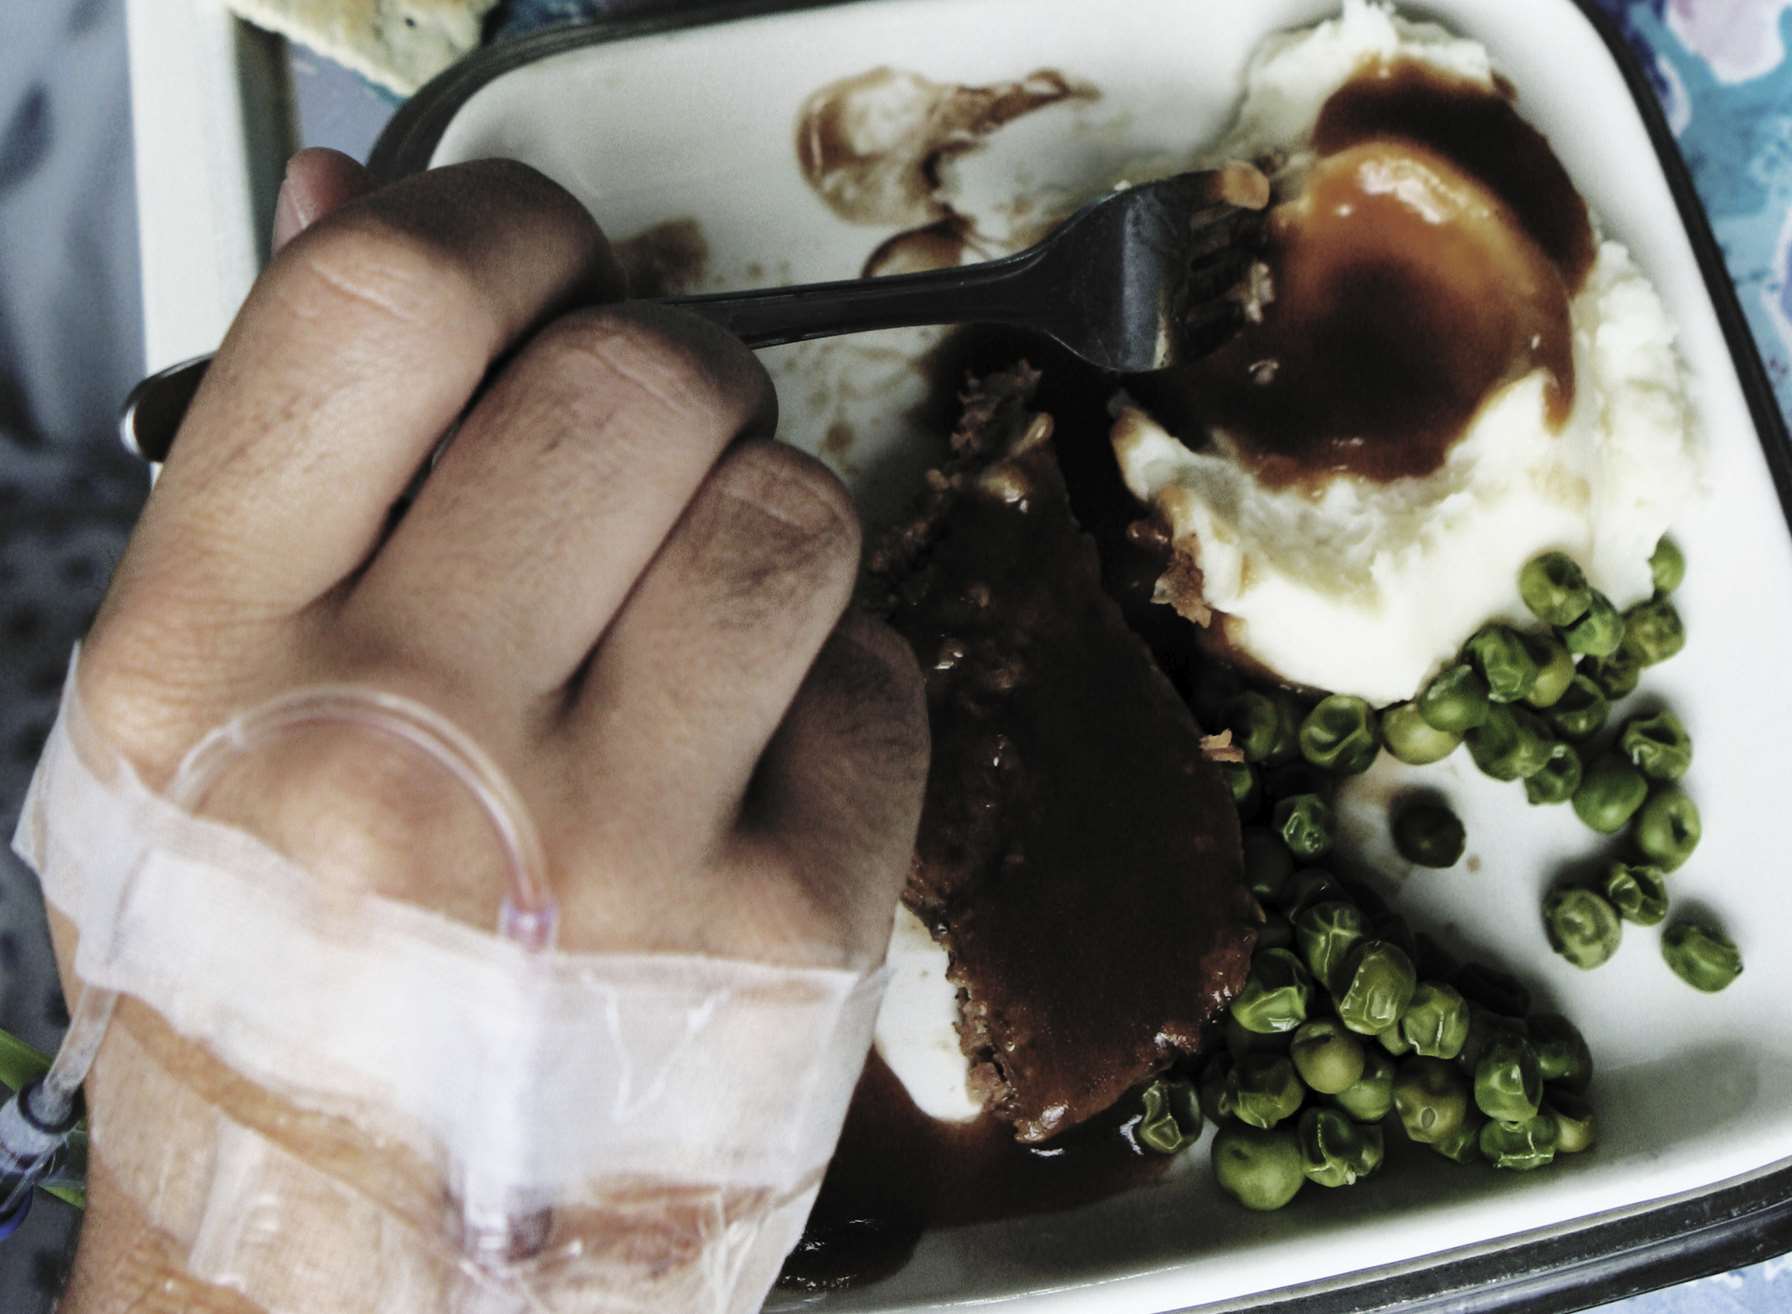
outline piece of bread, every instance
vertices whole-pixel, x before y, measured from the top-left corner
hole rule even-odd
[[[402,94],[409,95],[435,75],[480,45],[483,18],[497,0],[227,0],[230,9],[245,20],[301,43],[367,77]]]

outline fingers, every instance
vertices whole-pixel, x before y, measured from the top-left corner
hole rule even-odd
[[[311,148],[297,153],[289,160],[277,200],[272,246],[276,254],[303,230],[350,201],[373,189],[373,180],[367,170],[347,155],[324,148]]]
[[[709,476],[595,653],[572,708],[569,728],[597,777],[614,781],[624,813],[651,813],[661,800],[674,796],[707,824],[688,828],[681,838],[696,852],[719,842],[734,825],[758,762],[850,596],[859,563],[859,528],[850,495],[824,466],[799,452],[767,442],[751,442],[733,449]]]
[[[691,317],[635,303],[565,316],[538,335],[503,371],[463,424],[402,522],[343,604],[342,620],[386,647],[451,661],[456,675],[514,689],[522,697],[556,696],[585,660],[722,452],[741,435],[769,431],[776,406],[770,383],[752,355],[734,339]]]

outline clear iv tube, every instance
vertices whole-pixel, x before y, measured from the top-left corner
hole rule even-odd
[[[236,718],[206,735],[185,756],[167,793],[170,803],[193,814],[228,767],[251,751],[298,730],[327,726],[353,727],[395,738],[431,759],[475,798],[503,849],[507,887],[498,913],[497,935],[532,953],[551,950],[557,931],[557,906],[548,883],[540,841],[514,788],[479,746],[449,720],[411,700],[349,684],[295,690]],[[78,1095],[91,1070],[115,1010],[116,993],[90,987],[84,990],[50,1069],[41,1081],[25,1087],[0,1109],[0,1221],[8,1219],[51,1168],[74,1121]],[[500,1201],[469,1199],[463,1202],[468,1230],[483,1230],[505,1215]],[[471,1238],[488,1247],[494,1238]]]

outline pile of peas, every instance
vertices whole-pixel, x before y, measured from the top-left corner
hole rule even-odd
[[[1592,1147],[1598,1135],[1595,1114],[1584,1096],[1593,1065],[1583,1037],[1565,1017],[1530,1013],[1529,995],[1513,977],[1476,964],[1456,965],[1373,898],[1321,870],[1298,870],[1286,850],[1282,862],[1258,854],[1251,874],[1260,899],[1274,910],[1254,957],[1250,977],[1226,1016],[1226,1048],[1209,1059],[1194,1081],[1163,1077],[1146,1089],[1133,1135],[1145,1148],[1171,1154],[1194,1142],[1208,1118],[1216,1123],[1211,1162],[1220,1187],[1249,1209],[1272,1210],[1286,1205],[1309,1182],[1329,1189],[1352,1185],[1377,1173],[1386,1155],[1387,1127],[1455,1162],[1526,1171]]]

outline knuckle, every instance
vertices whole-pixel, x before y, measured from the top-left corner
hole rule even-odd
[[[494,317],[458,249],[433,237],[426,229],[374,208],[350,208],[305,233],[288,248],[289,254],[277,264],[274,276],[280,294],[294,314],[307,320],[350,313],[410,325],[464,324]]]
[[[924,776],[931,747],[924,678],[908,643],[885,623],[855,609],[842,619],[816,667],[814,678],[829,709],[849,721],[842,732],[872,748],[866,762],[891,780],[907,780]]]

